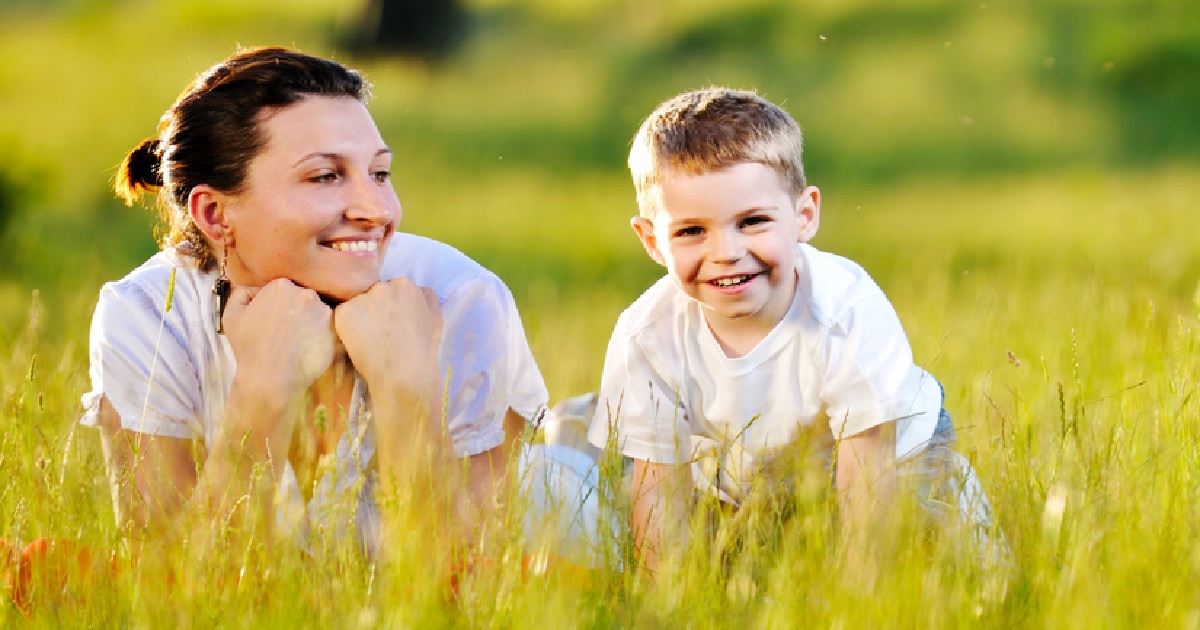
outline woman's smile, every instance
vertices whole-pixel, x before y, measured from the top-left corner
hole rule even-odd
[[[267,142],[262,153],[253,160],[248,170],[246,193],[237,196],[228,214],[235,239],[230,248],[238,264],[229,270],[235,284],[258,286],[281,277],[342,301],[364,292],[379,281],[380,267],[402,211],[390,178],[392,156],[366,108],[357,99],[342,97],[308,97],[276,113],[262,123]],[[295,129],[305,129],[304,135],[288,132]]]

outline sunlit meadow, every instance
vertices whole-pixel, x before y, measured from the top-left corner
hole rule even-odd
[[[355,20],[352,8],[310,0],[281,15],[267,3],[64,2],[55,10],[0,10],[0,135],[17,210],[0,233],[0,529],[0,538],[24,542],[51,536],[116,551],[119,573],[73,577],[65,591],[40,592],[29,616],[0,600],[0,626],[178,626],[831,627],[1200,627],[1200,425],[1195,397],[1200,369],[1200,231],[1195,230],[1200,174],[1195,157],[1163,149],[1164,159],[1122,162],[1123,133],[1110,107],[1092,104],[1094,84],[1046,84],[1073,59],[1031,24],[1032,8],[950,9],[929,1],[890,14],[898,33],[864,18],[872,3],[816,2],[804,16],[779,11],[758,1],[737,13],[716,2],[669,2],[648,10],[631,3],[475,2],[473,33],[455,56],[437,63],[349,57],[336,42]],[[700,542],[654,585],[615,570],[583,571],[552,562],[524,565],[515,523],[487,540],[488,566],[460,579],[456,597],[449,596],[447,558],[427,552],[433,530],[409,496],[392,501],[411,527],[393,534],[396,562],[373,566],[333,531],[320,534],[309,553],[252,537],[234,538],[201,560],[170,556],[132,566],[128,542],[115,521],[97,435],[75,424],[87,388],[87,329],[97,290],[153,252],[151,213],[119,206],[104,189],[123,153],[145,135],[187,79],[240,44],[289,43],[361,66],[376,84],[375,116],[400,157],[396,178],[408,230],[450,242],[496,271],[511,287],[553,400],[596,388],[608,334],[618,313],[660,274],[627,226],[635,204],[620,161],[639,118],[673,91],[715,82],[756,88],[785,104],[808,130],[809,175],[825,192],[821,230],[813,244],[860,261],[894,301],[919,361],[944,383],[962,450],[974,461],[1011,549],[1010,563],[980,569],[953,534],[934,538],[904,525],[880,538],[888,560],[873,572],[842,566],[830,498],[820,491],[799,497],[789,518],[747,511],[717,539],[742,541],[724,549]],[[1150,20],[1166,40],[1196,19],[1160,1]],[[1122,48],[1103,36],[1077,56],[1122,60]],[[1119,24],[1125,5],[1115,1],[1106,20]],[[628,552],[619,534],[612,554]],[[605,482],[621,483],[612,465]]]

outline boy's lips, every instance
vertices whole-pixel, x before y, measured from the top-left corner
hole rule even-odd
[[[711,279],[705,282],[710,287],[720,292],[734,294],[738,293],[745,289],[752,281],[765,272],[754,272],[750,273],[727,275]]]

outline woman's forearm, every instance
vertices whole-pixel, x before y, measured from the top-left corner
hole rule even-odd
[[[372,388],[368,382],[371,397],[381,509],[380,513],[384,536],[390,538],[415,527],[427,527],[431,533],[451,533],[455,543],[467,540],[473,520],[468,509],[467,472],[462,461],[455,457],[442,415],[441,385],[439,380],[418,391],[408,388]]]
[[[153,537],[188,536],[196,523],[228,523],[247,514],[244,506],[268,515],[273,514],[271,501],[278,474],[286,464],[292,424],[303,403],[302,395],[270,396],[236,381],[226,404],[224,420],[212,443],[200,451],[195,440],[148,435],[123,429],[119,415],[106,399],[101,400],[100,415],[102,437],[116,514],[121,526],[148,532]],[[269,527],[274,518],[255,518]]]
[[[431,380],[428,386],[418,389],[399,387],[374,387],[368,382],[372,406],[381,489],[387,493],[418,488],[411,483],[424,478],[445,477],[458,467],[449,465],[456,461],[452,449],[443,418],[440,380]]]
[[[239,519],[247,513],[235,508],[244,504],[268,516],[274,514],[272,502],[276,485],[288,462],[288,451],[297,417],[302,413],[305,404],[303,392],[282,395],[236,380],[226,403],[222,425],[208,449],[206,458],[190,502],[194,508],[209,516],[228,522]],[[264,517],[263,522],[269,531],[275,519]]]

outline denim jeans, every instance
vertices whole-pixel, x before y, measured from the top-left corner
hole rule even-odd
[[[945,526],[961,525],[967,528],[972,541],[986,562],[1005,562],[1011,557],[1003,533],[993,519],[990,503],[974,469],[966,457],[954,449],[957,441],[957,435],[950,416],[944,407],[945,395],[943,387],[942,392],[943,405],[932,436],[924,448],[896,463],[897,484],[912,489],[919,507],[936,523]]]

